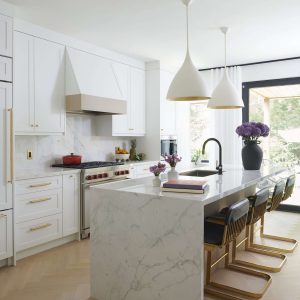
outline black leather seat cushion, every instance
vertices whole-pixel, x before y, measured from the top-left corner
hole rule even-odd
[[[205,222],[204,227],[204,242],[208,244],[212,244],[214,245],[221,246],[222,244],[224,232],[225,225],[217,224],[209,222]]]

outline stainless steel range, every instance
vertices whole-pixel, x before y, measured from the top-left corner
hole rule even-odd
[[[90,210],[89,212],[90,205],[89,200],[87,196],[87,192],[90,186],[97,185],[111,181],[124,180],[129,178],[130,174],[130,170],[129,166],[123,163],[119,162],[107,162],[96,161],[92,162],[86,162],[79,165],[68,165],[58,164],[52,165],[52,167],[69,168],[81,169],[81,195],[80,204],[81,208],[80,213],[80,221],[81,225],[80,232],[82,239],[89,237],[90,229]]]

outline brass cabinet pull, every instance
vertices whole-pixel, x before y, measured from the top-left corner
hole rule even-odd
[[[8,179],[8,183],[12,183],[13,182],[14,174],[13,155],[13,143],[14,139],[13,130],[13,109],[11,108],[9,108],[8,111],[10,114],[10,178]]]
[[[52,184],[51,182],[46,182],[48,183],[42,183],[28,186],[30,187],[28,188],[34,188],[39,187],[48,186]]]
[[[39,124],[35,124],[35,127],[39,127]]]
[[[51,197],[46,197],[48,198],[42,198],[30,200],[28,203],[37,203],[46,201],[51,200]]]
[[[47,223],[45,224],[44,224],[33,227],[30,228],[30,231],[35,231],[46,228],[51,226],[53,224]]]
[[[133,131],[135,129],[133,128],[129,128],[129,130]]]
[[[4,214],[0,214],[0,218],[6,218],[8,216]]]

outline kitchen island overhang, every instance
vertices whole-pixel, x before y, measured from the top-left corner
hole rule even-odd
[[[215,175],[207,177],[209,188],[205,194],[185,194],[161,192],[159,188],[152,186],[152,177],[123,181],[91,187],[90,191],[91,203],[91,287],[92,297],[99,300],[105,299],[116,300],[122,299],[139,300],[158,299],[167,300],[192,299],[203,300],[204,272],[204,251],[203,247],[204,223],[205,216],[214,213],[223,207],[253,194],[258,184],[272,176],[280,175],[286,170],[282,168],[270,169],[258,171],[244,171],[240,169],[227,170],[223,175]]]

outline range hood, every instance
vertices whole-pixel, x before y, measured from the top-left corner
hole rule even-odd
[[[78,113],[101,114],[110,115],[123,114],[127,114],[127,101],[125,101],[125,93],[122,89],[126,84],[124,86],[124,72],[118,68],[115,63],[102,57],[71,48],[67,48],[66,67],[66,110],[70,113]]]

